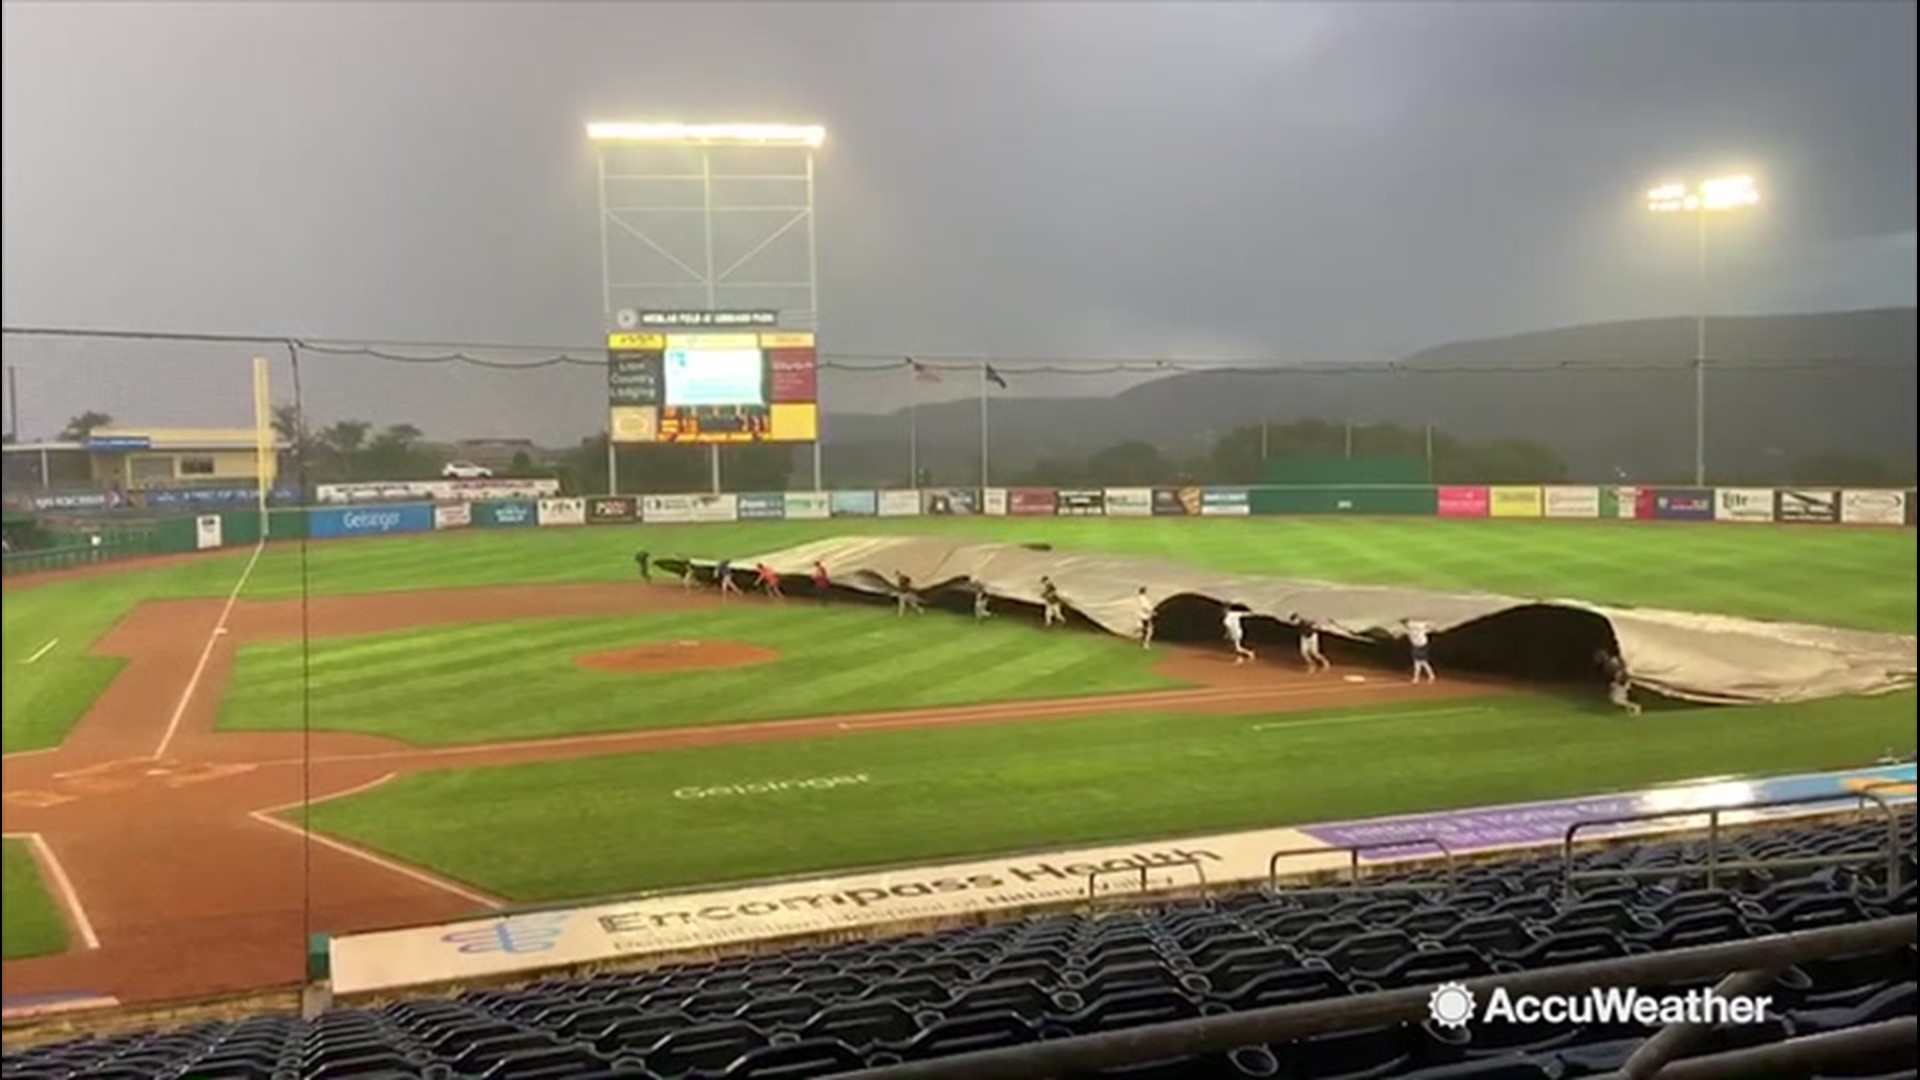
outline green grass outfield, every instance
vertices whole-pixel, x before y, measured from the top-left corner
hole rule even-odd
[[[931,729],[414,775],[362,795],[314,807],[314,826],[520,902],[546,901],[863,866],[1569,796],[1714,775],[1812,770],[1872,760],[1902,723],[1911,746],[1913,694],[1892,702],[1858,699],[1780,708],[1700,710],[1627,719],[1613,712],[1521,697],[1259,718],[1132,714],[1063,722]],[[684,798],[676,790],[863,774],[865,782],[821,789]]]
[[[940,612],[901,619],[885,607],[796,604],[736,604],[725,610],[630,617],[502,621],[316,642],[311,646],[312,722],[315,728],[378,734],[418,744],[480,743],[548,736],[599,733],[1174,688],[1187,684],[1151,673],[1156,656],[1119,639],[1088,633],[1037,633],[1031,624],[974,621]],[[245,648],[222,703],[223,729],[299,730],[301,722],[302,649],[291,643]],[[626,673],[582,669],[570,658],[648,643],[678,640],[743,643],[777,650],[780,659],[753,666],[687,672]]]
[[[0,952],[8,960],[58,953],[67,949],[68,932],[63,918],[43,884],[27,842],[8,838],[0,849],[0,899],[3,903],[4,921],[0,926]]]
[[[1159,557],[1196,566],[1354,582],[1481,590],[1695,610],[1912,633],[1916,610],[1915,533],[1911,530],[1687,524],[1266,517],[1238,519],[845,519],[817,522],[472,531],[312,544],[307,577],[316,594],[343,594],[483,584],[594,581],[629,577],[632,550],[643,545],[660,555],[746,556],[817,538],[850,533],[926,533],[1018,541]],[[226,595],[246,562],[243,551],[186,563],[7,591],[2,649],[7,677],[0,686],[0,731],[7,753],[53,746],[118,670],[118,661],[84,655],[91,643],[135,604],[150,597]],[[249,598],[282,598],[299,594],[301,567],[296,547],[275,547],[262,558],[243,595]],[[23,661],[56,638],[59,644],[30,666]]]

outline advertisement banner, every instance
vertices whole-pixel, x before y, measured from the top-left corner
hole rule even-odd
[[[258,487],[236,487],[180,488],[176,489],[150,488],[140,493],[141,500],[149,507],[164,508],[256,505],[259,497]],[[268,502],[274,505],[293,505],[299,503],[298,488],[294,486],[280,486],[268,491]]]
[[[787,511],[787,503],[785,494],[741,494],[737,502],[739,521],[779,520],[785,518]]]
[[[936,489],[923,491],[924,503],[924,512],[930,515],[952,515],[956,516],[973,515],[979,513],[977,493],[971,489]]]
[[[1778,521],[1794,523],[1838,523],[1840,519],[1840,492],[1833,489],[1783,489],[1776,492],[1775,516]]]
[[[1153,490],[1148,488],[1107,488],[1104,493],[1106,516],[1136,517],[1151,516],[1153,512]]]
[[[1436,512],[1438,516],[1452,518],[1483,518],[1489,516],[1490,510],[1489,489],[1484,487],[1462,486],[1444,486],[1437,489]]]
[[[622,496],[595,496],[587,499],[586,514],[588,524],[617,524],[634,522],[638,517],[638,505],[635,498]]]
[[[920,492],[916,489],[882,491],[878,493],[877,508],[879,516],[886,517],[917,516],[920,512]]]
[[[314,494],[317,503],[360,503],[417,500],[453,501],[476,501],[530,499],[559,496],[560,492],[559,480],[550,479],[496,479],[363,482],[319,485]]]
[[[798,348],[772,348],[765,351],[769,397],[770,402],[785,403],[815,402],[819,400],[816,350],[811,347]]]
[[[689,496],[690,510],[690,519],[695,522],[704,523],[732,522],[738,520],[738,496],[731,494]]]
[[[878,512],[877,493],[873,491],[834,491],[829,494],[830,517],[852,516],[875,516]]]
[[[1006,516],[1009,511],[1008,491],[1003,488],[988,488],[983,491],[983,509],[985,514],[992,516]]]
[[[1154,515],[1198,515],[1201,509],[1201,498],[1200,489],[1193,487],[1181,488],[1156,488],[1152,490],[1152,511]]]
[[[434,529],[438,530],[469,527],[472,523],[471,503],[457,503],[437,504],[434,508]]]
[[[1644,487],[1634,487],[1633,517],[1638,520],[1651,520],[1657,517],[1659,499],[1657,489]]]
[[[1904,490],[1868,490],[1855,489],[1842,491],[1840,501],[1840,521],[1845,524],[1872,525],[1904,525],[1907,519],[1907,496]]]
[[[1540,518],[1543,514],[1543,499],[1542,488],[1535,486],[1494,486],[1488,488],[1489,510],[1488,516],[1496,518]]]
[[[37,495],[32,498],[31,504],[34,510],[100,510],[111,509],[120,505],[121,497],[119,492],[72,492]]]
[[[675,524],[694,521],[692,497],[684,495],[644,496],[640,502],[640,519],[647,523]]]
[[[1244,488],[1208,488],[1201,491],[1201,514],[1205,516],[1248,516],[1251,512],[1250,492]]]
[[[308,525],[310,537],[317,539],[344,538],[431,531],[434,526],[434,507],[429,504],[407,504],[403,505],[363,508],[332,508],[316,509],[310,512]]]
[[[1102,516],[1105,512],[1105,491],[1100,489],[1081,489],[1079,490],[1062,490],[1056,493],[1057,513],[1061,516]]]
[[[1775,495],[1772,489],[1760,488],[1720,488],[1715,490],[1714,520],[1725,522],[1756,523],[1771,523],[1774,519]]]
[[[1544,516],[1551,518],[1569,518],[1594,519],[1602,516],[1601,489],[1589,486],[1551,486],[1543,489],[1543,504]]]
[[[1696,488],[1660,488],[1648,490],[1642,489],[1642,502],[1651,494],[1653,518],[1661,520],[1680,520],[1703,521],[1713,519],[1715,499],[1712,489]]]
[[[482,527],[525,527],[537,525],[538,519],[538,503],[533,501],[515,500],[485,501],[472,504],[472,519],[474,525]]]
[[[537,504],[537,524],[542,527],[555,526],[573,526],[586,524],[586,507],[585,500],[578,498],[549,498],[539,500]]]
[[[1056,511],[1056,499],[1054,490],[1047,488],[1018,488],[1008,490],[1008,513],[1017,516],[1054,516]]]
[[[791,520],[823,520],[829,518],[831,513],[829,496],[823,492],[807,492],[803,493],[786,493],[783,498],[784,517]]]
[[[1423,485],[1403,485],[1341,486],[1316,484],[1260,487],[1250,491],[1250,508],[1254,515],[1336,514],[1341,515],[1398,515],[1432,517],[1440,513],[1440,489]],[[1461,516],[1484,517],[1483,500],[1473,496],[1453,500],[1452,508]]]
[[[220,548],[223,542],[222,519],[218,514],[196,516],[196,550],[206,550]]]

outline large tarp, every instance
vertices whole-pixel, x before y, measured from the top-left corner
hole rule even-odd
[[[1006,544],[965,543],[942,537],[848,537],[823,540],[733,562],[740,569],[764,562],[782,575],[805,577],[818,560],[826,565],[836,585],[877,595],[889,595],[896,576],[904,572],[921,592],[975,582],[999,599],[1037,606],[1041,576],[1052,577],[1066,606],[1109,632],[1126,636],[1136,630],[1135,595],[1143,585],[1155,605],[1200,602],[1243,605],[1256,615],[1284,621],[1297,614],[1313,621],[1330,637],[1380,644],[1404,640],[1406,619],[1431,625],[1436,654],[1443,654],[1450,639],[1503,640],[1496,631],[1503,622],[1518,631],[1505,639],[1527,650],[1562,648],[1573,665],[1588,663],[1594,639],[1591,632],[1557,634],[1541,627],[1576,627],[1603,619],[1635,685],[1670,697],[1708,703],[1775,703],[1894,691],[1915,685],[1916,637],[1901,635],[1558,599],[1531,599],[1211,572],[1155,560]]]

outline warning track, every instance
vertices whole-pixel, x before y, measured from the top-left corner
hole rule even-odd
[[[1499,693],[1495,683],[1461,681],[1414,688],[1391,676],[1355,683],[1258,664],[1235,667],[1219,654],[1169,649],[1158,670],[1196,688],[450,747],[418,747],[393,739],[341,733],[215,733],[218,704],[240,646],[253,642],[345,636],[463,623],[705,609],[717,602],[709,595],[635,584],[592,584],[361,595],[300,601],[239,602],[223,614],[224,600],[152,601],[134,610],[95,645],[93,654],[126,658],[126,665],[57,749],[5,757],[4,832],[33,838],[44,864],[57,866],[76,945],[68,953],[5,963],[6,997],[81,992],[137,1003],[181,1000],[298,984],[305,972],[304,926],[332,934],[457,919],[503,905],[498,898],[383,855],[317,835],[308,844],[287,808],[367,790],[409,773],[967,724],[1037,722],[1125,710],[1259,714]]]

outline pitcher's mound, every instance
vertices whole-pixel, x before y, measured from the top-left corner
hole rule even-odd
[[[651,643],[618,650],[579,656],[574,660],[579,666],[593,670],[637,673],[690,671],[749,666],[771,662],[780,658],[780,654],[773,650],[737,642],[676,641]]]

